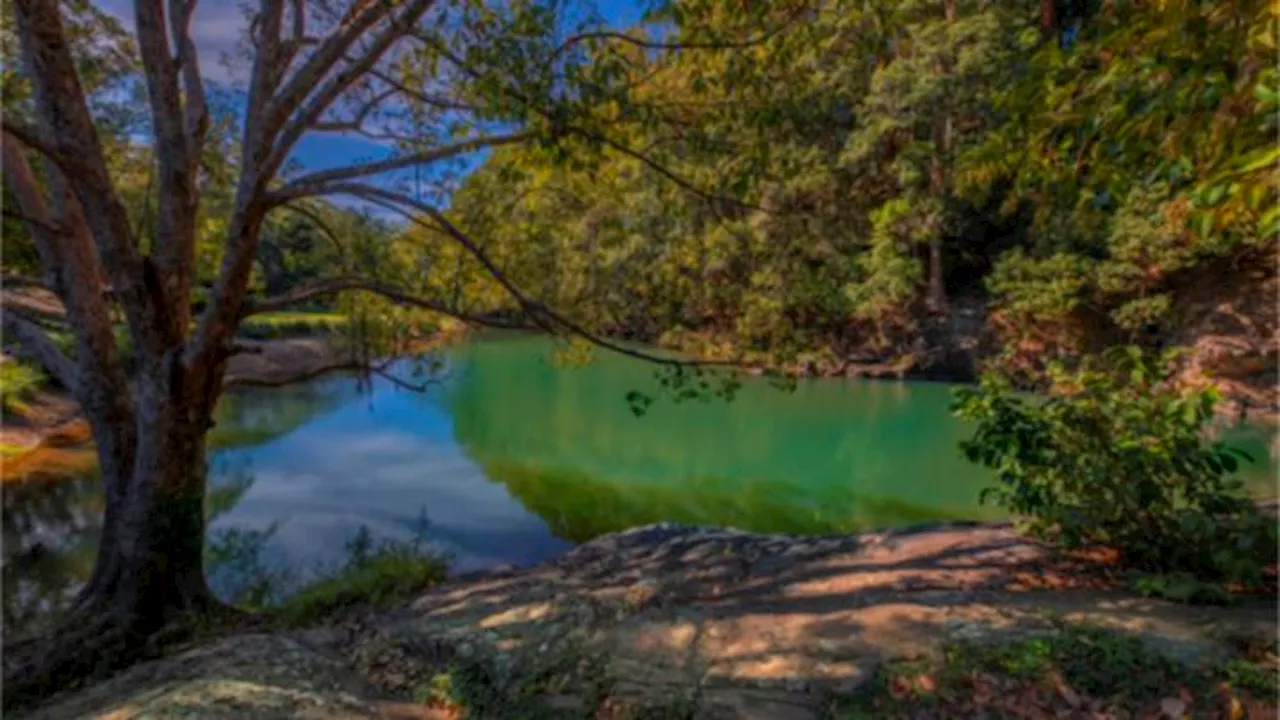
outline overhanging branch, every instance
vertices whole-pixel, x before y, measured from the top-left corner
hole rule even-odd
[[[0,127],[8,134],[21,143],[47,157],[58,166],[62,167],[62,156],[55,146],[45,141],[38,129],[9,117],[0,120]]]
[[[305,283],[278,295],[249,301],[241,318],[263,313],[277,311],[319,298],[351,291],[364,291],[379,295],[397,303],[440,313],[468,323],[503,329],[533,329],[529,324],[506,321],[494,316],[477,315],[456,309],[439,302],[415,295],[395,286],[356,276],[344,276],[323,279]]]
[[[511,134],[477,137],[424,151],[381,161],[343,167],[310,173],[297,178],[272,194],[280,201],[312,195],[325,194],[325,185],[369,176],[417,165],[424,165],[482,149],[527,141],[537,136],[532,131]]]
[[[473,240],[446,218],[440,210],[415,199],[383,189],[354,184],[331,187],[331,192],[346,194],[361,198],[395,212],[414,224],[447,235],[469,252],[518,304],[526,315],[542,329],[552,334],[563,333],[577,336],[597,346],[615,353],[665,366],[740,367],[741,363],[734,361],[704,360],[690,360],[661,356],[626,346],[593,332],[559,312],[528,296],[518,288]],[[431,222],[409,212],[406,208],[426,216]]]
[[[17,342],[20,353],[37,363],[73,394],[79,390],[79,376],[74,362],[63,353],[48,335],[38,324],[21,316],[11,308],[4,308],[0,313],[6,341],[10,338]]]

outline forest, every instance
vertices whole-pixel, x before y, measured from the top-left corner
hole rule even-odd
[[[514,286],[595,333],[685,350],[697,356],[825,374],[897,364],[924,376],[973,378],[976,359],[997,361],[1034,379],[1046,360],[1128,343],[1157,347],[1195,343],[1194,314],[1224,284],[1240,282],[1265,295],[1255,278],[1274,275],[1276,123],[1273,8],[1262,2],[954,2],[762,4],[749,22],[766,36],[742,42],[743,15],[732,3],[682,2],[658,11],[636,32],[664,32],[664,40],[600,43],[563,71],[569,79],[543,93],[545,138],[496,146],[468,173],[452,167],[414,185],[447,199],[451,215]],[[525,310],[465,247],[433,241],[432,229],[316,199],[267,218],[256,254],[253,285],[269,295],[334,271],[374,273],[470,314]],[[127,140],[141,123],[124,90],[136,70],[119,27],[115,51],[92,62],[87,82],[117,138],[109,161],[134,223],[150,223],[151,148]],[[196,284],[212,285],[234,179],[238,140],[232,100],[211,104],[211,131],[203,162]],[[513,95],[539,91],[516,52],[492,59],[489,93]],[[6,215],[6,270],[37,276],[39,259],[19,222]],[[111,30],[109,18],[88,16],[82,32]]]
[[[124,10],[92,0],[5,0],[0,38],[0,86],[3,90],[3,402],[10,415],[42,387],[70,396],[83,416],[103,494],[97,556],[48,652],[5,667],[6,694],[44,695],[65,675],[89,675],[83,655],[123,656],[194,619],[231,613],[204,578],[210,457],[219,450],[215,409],[231,387],[286,384],[247,376],[235,364],[278,337],[319,336],[341,348],[331,368],[418,387],[388,370],[444,327],[530,332],[554,338],[567,365],[609,352],[649,362],[659,381],[616,398],[639,416],[665,391],[677,400],[734,395],[746,377],[894,378],[974,384],[956,394],[953,413],[977,427],[961,454],[1000,479],[990,493],[1036,537],[1074,551],[1097,542],[1116,550],[1121,563],[1156,573],[1143,594],[1180,598],[1274,587],[1275,525],[1231,479],[1239,455],[1204,433],[1224,416],[1274,422],[1280,415],[1278,294],[1280,79],[1276,2],[1256,0],[666,0],[635,4],[619,25],[617,3],[564,0],[262,0],[244,9],[235,47],[218,59],[199,47],[198,0],[135,0]],[[496,456],[489,462],[567,522],[544,487],[592,483]],[[596,507],[584,502],[573,543],[603,534]],[[487,397],[535,392],[496,373]],[[478,412],[459,427],[485,438]],[[615,516],[641,518],[620,498]],[[1027,390],[1051,399],[1024,405]]]

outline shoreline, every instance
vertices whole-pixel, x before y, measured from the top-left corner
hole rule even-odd
[[[575,717],[632,717],[590,714],[598,708],[641,708],[691,694],[699,713],[672,717],[816,720],[834,696],[852,697],[873,689],[881,672],[898,660],[937,656],[955,642],[1013,642],[1059,632],[1064,623],[1075,623],[1142,640],[1150,649],[1187,666],[1225,656],[1237,639],[1266,640],[1276,634],[1275,597],[1247,596],[1228,607],[1187,606],[1137,596],[1094,558],[1062,562],[1002,521],[941,523],[825,537],[797,537],[659,523],[601,536],[533,567],[456,576],[385,607],[362,606],[294,628],[261,624],[229,630],[80,689],[44,699],[31,716],[49,719],[124,710],[126,717],[163,714],[176,708],[205,708],[212,718],[230,700],[238,713],[280,717],[282,707],[341,717],[457,717],[425,697],[422,690],[467,667],[493,683],[492,703],[506,698],[580,711]]]

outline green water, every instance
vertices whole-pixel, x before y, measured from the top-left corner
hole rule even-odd
[[[364,526],[376,537],[411,538],[426,520],[428,538],[464,571],[507,563],[524,565],[543,561],[599,534],[660,521],[730,526],[761,532],[825,534],[935,520],[997,518],[1001,513],[976,501],[990,476],[961,458],[956,445],[970,430],[948,413],[952,387],[944,384],[834,380],[802,383],[792,394],[749,380],[734,401],[675,404],[661,398],[644,417],[634,417],[625,398],[628,392],[658,390],[651,365],[603,353],[586,368],[558,367],[545,340],[509,339],[471,341],[448,351],[449,380],[427,394],[408,392],[382,380],[363,393],[352,378],[332,377],[277,391],[236,392],[223,399],[210,443],[210,539],[239,531],[266,532],[266,556],[281,566],[306,570],[342,560],[345,543]],[[69,596],[90,571],[102,509],[94,478],[43,478],[4,489],[4,622],[22,624]],[[1275,431],[1244,427],[1227,431],[1226,438],[1260,459],[1243,476],[1256,495],[1275,495],[1275,466],[1268,453]],[[215,588],[221,587],[216,567],[210,569]]]
[[[642,417],[634,417],[624,399],[629,389],[655,390],[652,367],[614,356],[601,356],[589,366],[569,370],[556,367],[540,342],[511,341],[473,345],[458,354],[465,377],[447,394],[458,441],[494,481],[502,483],[564,538],[579,542],[601,533],[658,520],[727,525],[767,532],[828,533],[935,519],[996,517],[998,513],[974,503],[987,474],[961,460],[955,446],[966,430],[948,414],[949,385],[837,381],[805,383],[789,394],[762,383],[749,383],[730,404],[719,400],[675,404],[662,398]]]
[[[504,485],[559,536],[578,543],[602,533],[660,520],[734,526],[755,531],[813,534],[833,533],[935,520],[998,518],[1001,511],[976,502],[991,475],[961,458],[957,446],[970,429],[949,414],[952,384],[830,380],[803,383],[793,392],[783,392],[762,382],[749,383],[732,402],[657,403],[644,417],[634,417],[623,398],[629,389],[654,390],[653,369],[630,359],[601,355],[586,368],[557,368],[541,341],[505,341],[474,344],[456,353],[464,376],[447,394],[458,442],[492,479]],[[1268,431],[1248,427],[1231,430],[1227,436],[1263,462],[1244,471],[1248,482],[1258,494],[1272,494],[1274,471],[1267,454]]]

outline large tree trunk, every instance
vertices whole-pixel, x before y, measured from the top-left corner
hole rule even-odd
[[[228,609],[211,594],[203,574],[204,504],[207,473],[203,437],[208,426],[205,404],[183,406],[171,394],[156,395],[157,383],[139,380],[138,429],[131,470],[123,470],[118,458],[101,464],[105,509],[97,559],[91,577],[60,627],[50,635],[5,646],[4,705],[11,709],[77,682],[84,682],[153,654],[169,641],[184,637],[197,626],[195,621]]]
[[[103,477],[107,497],[101,541],[93,575],[77,602],[78,611],[147,634],[205,611],[217,605],[204,580],[202,560],[205,526],[204,507],[206,472],[202,430],[187,423],[177,423],[140,436],[135,467],[130,477]]]

